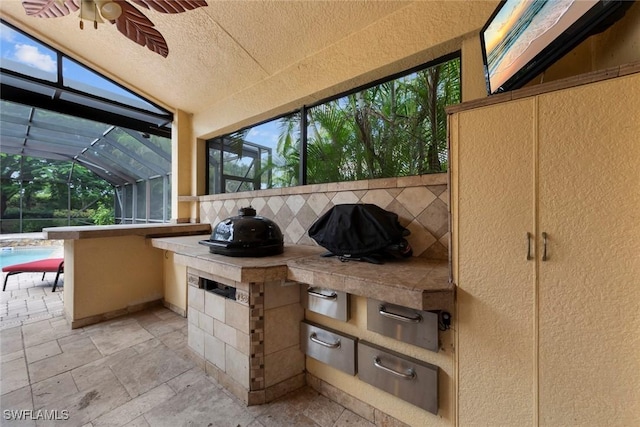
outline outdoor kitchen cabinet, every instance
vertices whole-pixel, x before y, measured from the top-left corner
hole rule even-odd
[[[350,297],[348,293],[342,291],[338,291],[317,287],[301,285],[301,301],[304,308],[311,311],[342,321],[348,321],[350,316]]]
[[[640,267],[638,255],[640,198],[640,96],[640,73],[454,113],[449,117],[452,185],[454,279],[458,287],[456,312],[460,424],[524,425],[538,422],[549,425],[607,425],[614,419],[622,425],[636,424],[640,408],[635,391],[639,388],[638,357],[640,350],[638,307]],[[498,368],[502,374],[487,374],[489,368]]]
[[[396,397],[433,414],[438,414],[438,395],[439,369],[437,365],[411,357],[404,353],[420,354],[425,357],[424,351],[415,352],[414,346],[434,352],[439,352],[439,312],[425,311],[389,303],[359,295],[352,295],[329,288],[301,284],[301,300],[306,310],[306,316],[300,327],[300,347],[307,357],[353,377],[356,382],[362,384],[367,383],[385,393]],[[348,308],[349,304],[345,301],[355,301],[354,313]],[[370,339],[385,343],[381,346],[364,340]]]
[[[439,317],[438,313],[412,309],[397,305],[389,304],[385,302],[369,298],[367,304],[367,329],[392,338],[397,340],[421,347],[432,351],[437,352],[439,347],[438,337],[439,327]]]
[[[358,344],[358,373],[359,379],[397,397],[434,414],[438,414],[438,367],[362,340]]]
[[[350,375],[356,375],[356,346],[358,341],[357,337],[351,336],[308,321],[303,321],[300,326],[300,342],[301,350],[307,355],[315,359],[342,371]]]

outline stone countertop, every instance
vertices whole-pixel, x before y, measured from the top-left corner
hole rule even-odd
[[[447,261],[433,260],[417,257],[386,260],[384,264],[374,264],[356,261],[343,262],[335,257],[325,257],[319,256],[327,251],[322,248],[300,245],[285,245],[284,254],[265,257],[232,257],[209,253],[208,247],[198,244],[198,241],[208,239],[209,235],[158,238],[152,238],[151,246],[175,253],[175,262],[192,268],[239,282],[260,282],[284,279],[296,281],[312,286],[332,289],[421,310],[452,310],[454,305],[455,285],[449,282],[449,267]]]
[[[342,262],[336,257],[324,257],[315,256],[288,261],[288,279],[307,284],[311,286],[327,288],[367,297],[420,310],[452,310],[454,305],[455,285],[449,282],[449,268],[447,260],[434,260],[417,257],[384,260],[384,264],[372,264],[367,262],[355,261]]]
[[[203,223],[195,224],[181,224],[159,223],[157,224],[129,224],[90,226],[52,227],[43,229],[43,234],[46,239],[60,240],[73,240],[95,238],[133,236],[151,237],[170,236],[189,235],[206,233],[210,233],[211,229],[210,224]]]
[[[261,282],[275,280],[286,279],[288,262],[297,258],[313,256],[323,252],[323,248],[299,245],[285,245],[283,254],[263,257],[233,257],[210,253],[209,248],[198,243],[201,240],[209,239],[210,234],[202,235],[161,238],[154,238],[151,243],[153,247],[170,251],[175,253],[175,262],[202,271],[239,282]]]

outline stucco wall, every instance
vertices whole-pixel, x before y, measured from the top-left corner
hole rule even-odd
[[[137,236],[70,240],[65,240],[65,282],[64,293],[65,313],[72,322],[80,324],[82,320],[105,314],[113,315],[126,313],[128,309],[163,299],[163,252],[152,247],[144,237]],[[102,319],[96,319],[92,323]]]
[[[186,281],[187,273],[186,266],[174,262],[174,253],[169,251],[163,251],[164,257],[163,269],[164,277],[164,292],[163,301],[165,305],[173,311],[185,317],[187,314],[187,285]]]

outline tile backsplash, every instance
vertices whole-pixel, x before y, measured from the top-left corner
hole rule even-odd
[[[400,223],[412,232],[407,238],[413,249],[415,256],[437,259],[447,259],[449,243],[449,193],[447,183],[447,173],[418,176],[311,185],[295,187],[213,195],[199,197],[200,221],[210,223],[214,226],[223,219],[237,215],[238,209],[250,205],[257,210],[257,215],[271,219],[277,223],[284,235],[285,243],[317,246],[315,242],[308,236],[307,230],[317,219],[334,205],[348,203],[371,203],[389,211],[398,214]]]

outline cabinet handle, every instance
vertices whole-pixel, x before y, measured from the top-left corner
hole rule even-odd
[[[315,292],[314,289],[316,288],[308,288],[307,292],[309,296],[313,296],[318,298],[334,300],[337,298],[337,294],[334,292],[328,295],[319,292]]]
[[[531,255],[531,233],[527,232],[526,234],[527,246],[527,252],[526,259],[528,260],[532,260],[533,258]]]
[[[413,317],[408,317],[398,314],[393,313],[386,311],[385,305],[379,305],[379,314],[385,317],[404,322],[409,323],[420,323],[422,320],[422,316],[418,314]]]
[[[325,347],[335,349],[335,348],[339,348],[341,345],[341,343],[339,339],[335,342],[333,343],[329,343],[321,340],[317,338],[316,332],[312,332],[309,337],[312,342],[316,343]]]
[[[415,371],[413,369],[409,369],[406,373],[396,371],[390,368],[383,365],[378,357],[374,357],[374,365],[375,367],[399,377],[407,380],[411,380],[415,379],[416,375]]]
[[[546,232],[542,232],[543,244],[543,250],[542,261],[547,261],[548,259],[547,252],[547,248],[548,236]]]

